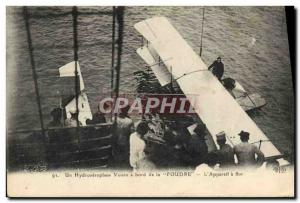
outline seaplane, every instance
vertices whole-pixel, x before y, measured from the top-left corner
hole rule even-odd
[[[267,104],[266,100],[262,96],[257,93],[249,93],[245,90],[241,84],[232,78],[224,78],[221,82],[225,88],[232,96],[245,111],[250,111],[254,110],[259,109]],[[154,74],[158,80],[159,84],[163,87],[172,83],[172,80],[175,81],[179,79],[180,77],[184,77],[186,75],[183,75],[178,78],[174,78],[167,68],[163,63],[159,55],[155,51],[151,44],[152,43],[147,42],[147,45],[139,48],[137,50],[138,55],[144,60],[151,69]]]
[[[264,154],[267,162],[277,160],[280,166],[288,165],[289,163],[263,132],[249,116],[246,112],[263,106],[267,103],[258,93],[248,94],[240,84],[231,78],[225,79],[221,82],[209,71],[207,66],[182,37],[169,21],[166,17],[154,17],[142,21],[135,24],[134,27],[147,43],[141,47],[137,49],[137,53],[153,71],[161,86],[165,86],[175,80],[189,101],[193,101],[195,111],[197,116],[205,123],[216,147],[216,134],[222,131],[226,132],[227,140],[231,146],[241,143],[238,134],[242,130],[250,133],[250,138],[249,142],[257,145]]]

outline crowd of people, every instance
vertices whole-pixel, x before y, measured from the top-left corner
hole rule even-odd
[[[244,167],[251,168],[256,168],[262,165],[264,161],[264,155],[257,146],[248,142],[250,134],[242,130],[239,134],[241,143],[231,147],[227,142],[225,132],[221,132],[216,135],[216,139],[219,146],[219,150],[214,150],[209,152],[205,137],[207,133],[206,126],[203,124],[199,124],[194,128],[193,133],[186,135],[181,135],[180,132],[173,129],[161,120],[158,114],[151,115],[147,117],[145,116],[135,125],[133,121],[127,113],[129,108],[124,108],[116,118],[113,134],[114,136],[114,141],[113,156],[118,167],[137,170],[150,170],[158,167],[153,159],[153,155],[149,149],[149,145],[153,145],[153,137],[157,140],[163,140],[163,142],[154,142],[157,145],[167,145],[175,149],[176,151],[181,153],[181,161],[187,163],[187,166],[194,168],[202,164],[207,164],[210,166],[214,166],[218,164],[220,168]]]
[[[248,142],[250,134],[242,130],[239,134],[241,142],[234,146],[227,143],[226,132],[221,132],[215,135],[218,149],[214,150],[209,149],[206,138],[207,132],[205,124],[197,122],[198,123],[192,131],[188,131],[186,126],[182,125],[180,118],[173,118],[174,123],[167,123],[165,119],[161,119],[158,113],[152,112],[151,114],[143,115],[140,121],[134,123],[128,114],[129,106],[121,109],[117,116],[112,119],[112,150],[113,166],[117,168],[140,170],[154,169],[162,166],[169,166],[188,167],[195,168],[203,164],[213,168],[217,167],[221,169],[236,167],[256,168],[262,165],[265,160],[264,155],[257,146]],[[53,120],[49,123],[48,127],[73,127],[82,126],[82,124],[78,119],[79,115],[75,108],[68,111],[71,116],[62,121],[63,113],[62,108],[55,108],[51,113]],[[224,65],[221,61],[220,57],[208,68],[221,82],[224,71]],[[87,125],[107,123],[105,115],[98,108],[97,112],[93,116],[92,120],[85,121]],[[163,164],[159,159],[166,159],[167,164]],[[152,149],[156,145],[163,145],[163,148],[159,147]],[[108,108],[106,103],[104,109]]]
[[[206,164],[211,167],[218,165],[220,169],[236,167],[258,167],[262,165],[264,161],[264,155],[257,146],[248,142],[250,134],[242,130],[239,134],[241,143],[234,146],[228,145],[225,132],[221,132],[216,135],[216,139],[218,146],[217,150],[209,151],[206,139],[207,132],[205,124],[197,124],[191,133],[187,133],[188,131],[181,127],[177,128],[164,122],[157,113],[142,116],[141,121],[134,123],[128,114],[129,106],[121,109],[119,114],[113,119],[112,134],[112,151],[113,165],[117,168],[140,170],[147,170],[161,167],[155,161],[154,152],[149,149],[151,145],[161,145],[168,146],[163,149],[171,151],[171,156],[167,157],[166,161],[173,162],[174,156],[178,158],[176,165],[194,168],[202,164]],[[83,125],[78,120],[78,114],[75,109],[70,111],[71,117],[64,120],[64,127],[74,127]],[[63,126],[61,121],[62,113],[61,109],[55,108],[51,113],[53,120],[49,123],[48,127],[59,127]],[[106,123],[105,116],[98,110],[93,116],[93,120],[88,120],[86,125],[93,124]],[[161,156],[157,152],[156,156]],[[155,138],[156,142],[151,138]],[[175,155],[177,152],[178,156]]]

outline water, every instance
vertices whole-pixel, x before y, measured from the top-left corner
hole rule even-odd
[[[248,92],[256,92],[262,95],[268,103],[262,110],[251,114],[251,117],[281,151],[293,152],[294,120],[294,103],[285,15],[283,7],[206,7],[205,14],[202,60],[208,65],[220,55],[225,65],[225,76],[229,76],[238,80]],[[49,122],[51,109],[60,104],[57,94],[58,85],[57,80],[54,76],[58,76],[58,68],[63,65],[73,60],[73,38],[72,15],[66,13],[71,12],[72,7],[29,7],[30,25],[34,49],[34,57],[39,78],[39,84],[42,101],[42,107],[45,123]],[[32,75],[24,20],[22,14],[22,7],[7,7],[7,126],[8,130],[39,128],[39,120]],[[141,45],[141,36],[134,30],[133,25],[140,21],[153,16],[166,16],[197,53],[199,49],[202,17],[202,7],[126,7],[125,14],[124,40],[121,71],[120,92],[125,93],[134,91],[137,85],[131,73],[140,69],[144,69],[145,64],[136,53],[136,49]],[[79,60],[92,111],[96,110],[98,96],[110,91],[111,41],[112,15],[98,14],[87,15],[81,14],[78,19]],[[104,11],[111,11],[111,7],[79,7],[79,12]],[[20,133],[13,136],[22,136]]]

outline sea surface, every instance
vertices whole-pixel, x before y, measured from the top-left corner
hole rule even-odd
[[[284,7],[205,7],[205,14],[202,59],[208,66],[220,55],[225,66],[225,76],[233,78],[240,82],[249,93],[260,93],[267,101],[267,105],[260,110],[249,114],[252,118],[273,142],[280,151],[292,153],[294,136],[294,102],[285,13]],[[69,62],[73,61],[73,46],[72,7],[28,7],[30,17],[29,21],[32,38],[34,59],[36,66],[44,121],[46,125],[49,121],[51,109],[59,105],[58,91],[60,87],[58,81],[58,68]],[[31,67],[24,19],[21,7],[7,7],[7,65],[6,69],[7,99],[7,132],[18,130],[39,128],[40,124]],[[112,15],[111,16],[112,7],[79,7],[78,25],[79,61],[92,111],[96,111],[98,98],[103,94],[110,92],[111,71]],[[141,46],[141,37],[132,26],[136,23],[152,16],[166,16],[174,26],[195,51],[199,52],[202,22],[203,7],[126,7],[124,19],[124,38],[121,71],[120,88],[120,93],[131,93],[135,91],[137,84],[132,74],[136,70],[145,70],[145,63],[136,53],[136,49]],[[21,133],[8,133],[8,136],[25,136]]]

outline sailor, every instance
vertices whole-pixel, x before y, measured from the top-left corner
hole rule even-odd
[[[145,136],[149,131],[149,127],[147,122],[142,121],[137,125],[136,132],[132,133],[130,136],[130,156],[129,158],[131,167],[135,170],[146,170],[155,169],[155,165],[149,159],[147,155],[146,148]]]
[[[120,109],[120,112],[115,121],[113,129],[113,151],[115,162],[118,166],[118,167],[125,168],[129,168],[129,139],[130,135],[134,130],[134,124],[132,120],[129,116],[128,113],[130,106],[123,107],[125,108]]]
[[[53,119],[48,125],[48,127],[62,127],[61,119],[62,115],[62,110],[59,108],[55,108],[50,112],[52,113],[50,113]]]
[[[216,139],[218,144],[220,148],[217,152],[218,162],[220,164],[220,168],[229,168],[234,166],[235,165],[234,160],[234,154],[233,149],[230,145],[226,144],[226,136],[224,130],[216,135]]]
[[[208,151],[208,147],[206,143],[205,135],[206,125],[204,124],[200,125],[196,125],[198,126],[194,129],[194,134],[192,134],[186,146],[187,151],[189,154],[193,159],[193,165],[196,166],[197,166],[202,163],[207,155]]]
[[[219,79],[217,80],[221,81],[221,79],[224,73],[224,65],[221,61],[221,57],[218,57],[217,60],[215,60],[208,68],[208,70],[210,70],[212,69],[213,76],[214,75]]]
[[[238,161],[238,166],[245,167],[253,168],[257,168],[261,166],[263,164],[264,160],[264,155],[257,146],[256,146],[252,144],[248,143],[250,133],[249,135],[249,133],[242,130],[239,134],[241,141],[241,143],[235,146],[234,147],[234,154],[236,154]],[[256,157],[257,155],[257,159]]]
[[[69,112],[71,115],[71,117],[66,119],[65,122],[65,126],[68,127],[77,127],[78,112],[77,112],[76,108],[71,108],[69,111]],[[79,120],[78,122],[79,126],[82,126],[82,124]]]
[[[55,128],[62,127],[63,125],[62,121],[61,123],[62,113],[62,109],[60,108],[54,108],[50,113],[53,118],[53,120],[47,125],[49,129],[48,130],[48,134],[46,136],[49,140],[51,143],[53,139],[57,139],[57,136],[64,135],[64,134],[65,133],[60,130]]]
[[[148,123],[148,125],[150,129],[156,137],[163,137],[163,124],[162,120],[159,115],[156,111],[153,111],[151,114],[145,115],[145,119]]]
[[[91,123],[93,124],[97,124],[106,123],[106,119],[104,114],[105,113],[101,112],[100,107],[99,105],[97,111],[93,116],[93,118]],[[107,109],[108,108],[108,104],[106,103],[104,103],[104,109]]]

